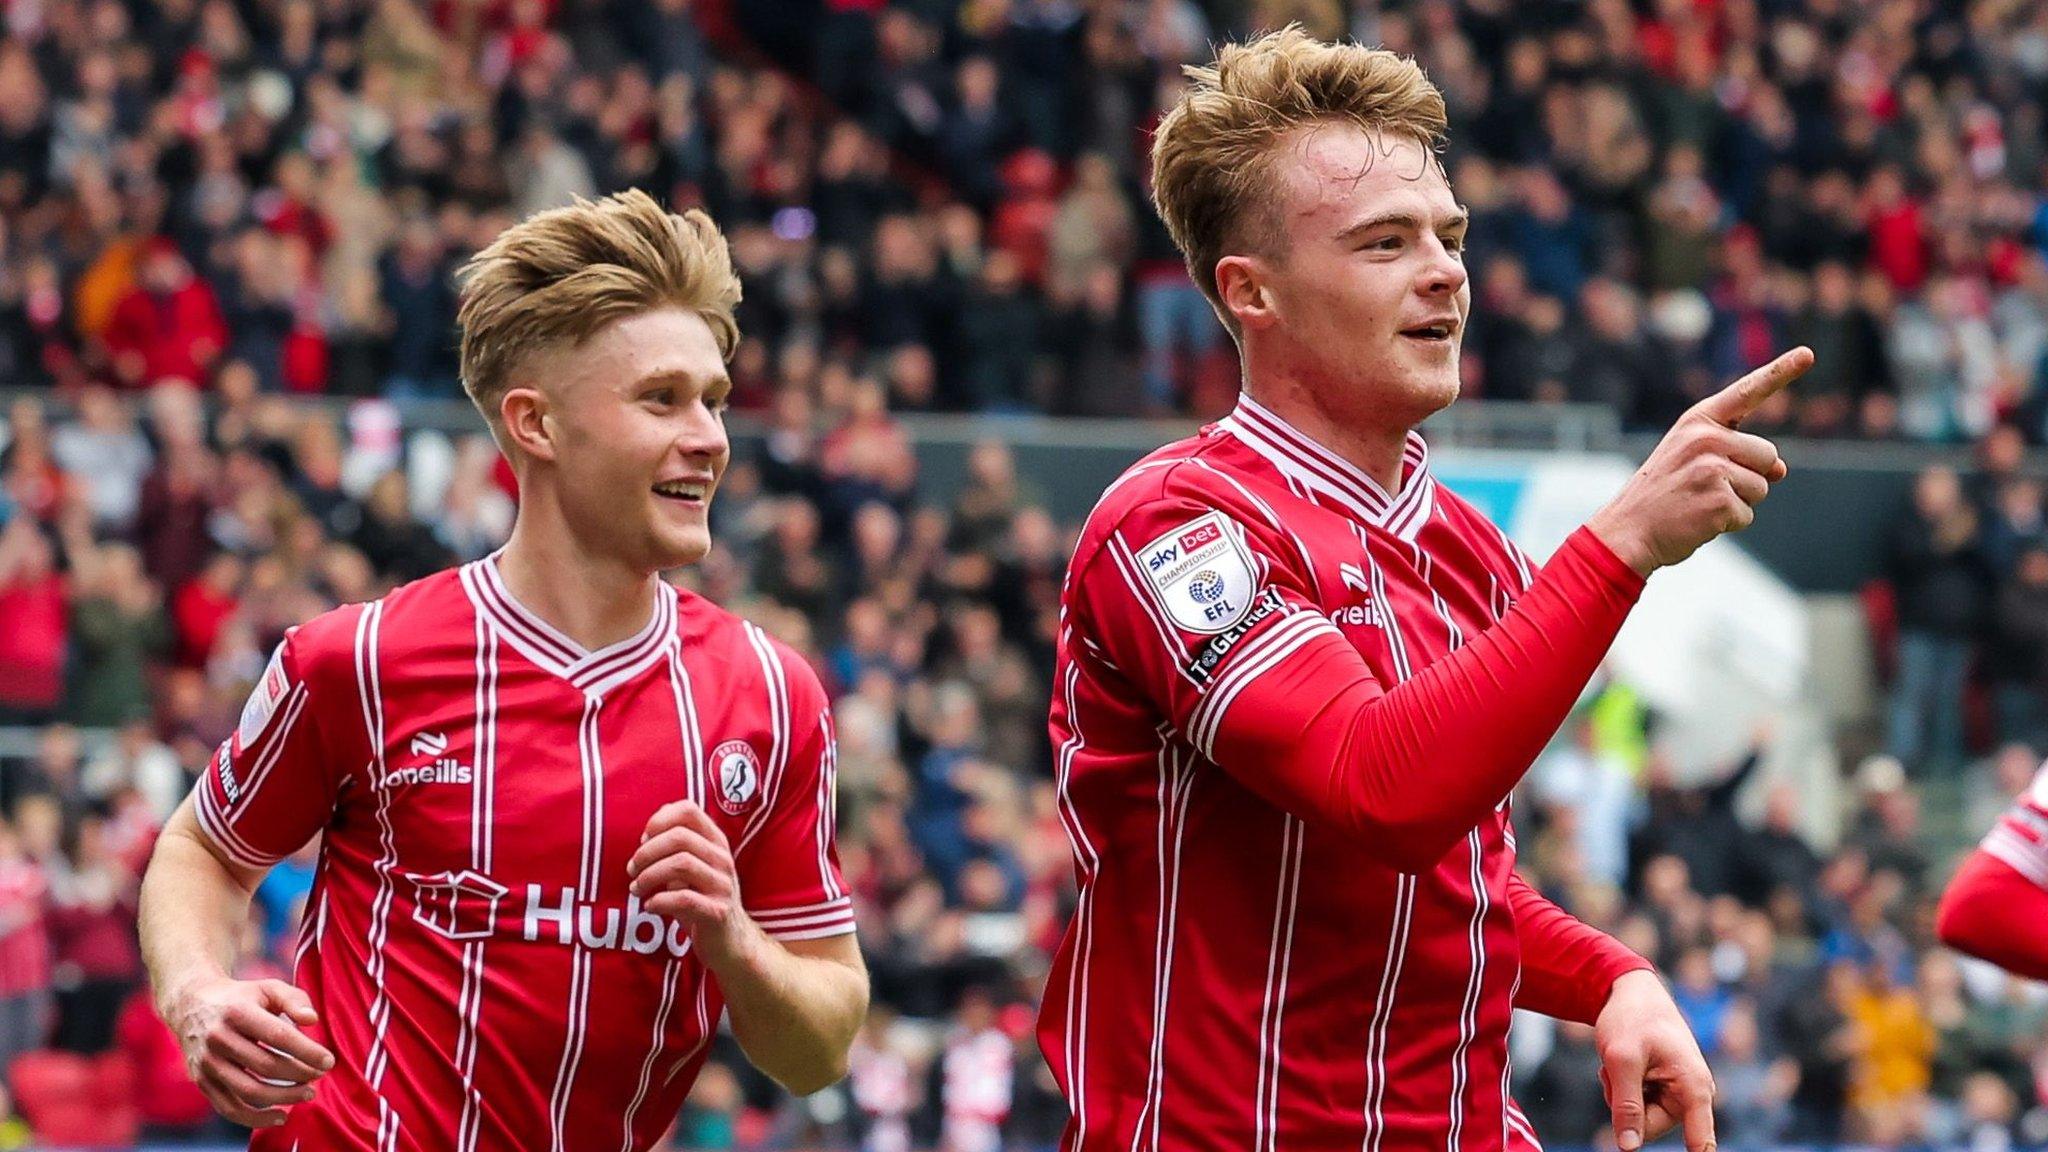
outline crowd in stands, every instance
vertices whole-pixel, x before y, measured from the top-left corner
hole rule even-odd
[[[59,419],[31,398],[12,407],[0,486],[0,709],[34,744],[0,766],[0,1059],[120,1052],[136,1090],[130,1122],[157,1135],[219,1131],[184,1078],[176,1046],[148,1011],[132,929],[136,881],[156,830],[226,732],[283,628],[312,614],[494,548],[508,529],[513,503],[486,437],[401,431],[381,402],[333,411],[251,389],[208,413],[191,390],[165,384],[138,406],[95,397]],[[1022,1148],[1050,1148],[1064,1113],[1029,1031],[1037,990],[1075,896],[1069,848],[1056,814],[1044,711],[1057,599],[1068,536],[995,440],[972,451],[967,482],[945,506],[919,501],[911,440],[871,389],[860,404],[822,412],[784,400],[769,433],[740,452],[715,502],[715,551],[675,580],[759,621],[808,655],[833,695],[840,742],[840,844],[877,1003],[845,1087],[803,1102],[783,1099],[724,1041],[678,1126],[680,1147],[981,1148],[994,1132]],[[1707,786],[1681,786],[1625,687],[1606,685],[1536,767],[1518,802],[1525,870],[1555,899],[1660,962],[1721,1075],[1725,1147],[1856,1139],[1882,1146],[2048,1140],[2048,994],[1934,947],[1929,909],[1949,864],[1919,835],[1916,785],[1893,759],[1877,756],[1857,774],[1848,834],[1825,854],[1807,842],[1793,791],[1773,786],[1757,825],[1734,815],[1755,759]],[[1589,1029],[1523,1016],[1515,1032],[1520,1096],[1538,1129],[1558,1147],[1597,1145],[1604,1120]],[[316,855],[312,846],[276,869],[258,892],[245,971],[282,973]],[[1981,773],[1970,827],[1985,827],[2039,760],[2014,741]]]
[[[2028,3],[1903,0],[1418,0],[1409,4],[1313,0],[440,0],[42,0],[10,6],[0,47],[0,379],[77,387],[93,379],[130,390],[177,378],[204,387],[245,372],[265,391],[454,396],[452,265],[521,214],[629,185],[712,210],[729,231],[748,283],[738,401],[766,408],[783,389],[829,399],[851,379],[877,380],[894,410],[1018,410],[1097,414],[1217,410],[1235,380],[1229,344],[1147,204],[1146,132],[1216,39],[1289,20],[1415,55],[1445,92],[1452,129],[1444,160],[1473,219],[1467,259],[1478,287],[1465,356],[1472,396],[1606,405],[1632,427],[1659,428],[1698,394],[1797,341],[1817,349],[1818,367],[1758,423],[1828,436],[1971,441],[2008,417],[2039,442],[2048,413],[2040,367],[2048,344],[2048,215],[2040,192],[2047,153],[2048,17]]]
[[[1074,898],[1044,729],[1052,636],[1067,536],[998,443],[975,450],[968,484],[944,507],[916,500],[917,462],[897,412],[1212,413],[1236,388],[1229,345],[1145,202],[1144,132],[1213,38],[1290,19],[1417,54],[1448,96],[1453,184],[1474,215],[1475,319],[1465,349],[1475,396],[1603,404],[1643,428],[1795,340],[1815,346],[1820,365],[1760,426],[1823,435],[1981,441],[1982,474],[1927,478],[1892,550],[1897,690],[1887,760],[1860,772],[1849,836],[1825,854],[1803,841],[1790,796],[1774,793],[1761,826],[1734,817],[1735,777],[1681,789],[1619,687],[1609,688],[1536,770],[1519,807],[1528,870],[1552,896],[1663,964],[1721,1077],[1725,1147],[1853,1138],[1884,1146],[2048,1141],[2048,999],[1932,947],[1927,910],[1947,867],[1916,838],[1917,774],[1962,759],[1964,699],[1990,704],[1981,828],[2038,759],[2048,608],[2040,491],[2016,466],[2043,429],[2048,282],[2041,203],[2048,12],[2026,4],[1816,0],[1353,3],[1311,0],[834,0],[783,5],[677,0],[27,0],[7,7],[0,45],[0,384],[30,389],[6,408],[0,458],[0,731],[36,734],[0,762],[0,1062],[125,1053],[126,1125],[153,1135],[218,1134],[142,996],[132,924],[136,878],[155,831],[226,731],[284,627],[497,546],[511,522],[512,493],[487,439],[410,435],[393,405],[360,402],[339,418],[294,396],[455,398],[453,266],[523,213],[633,184],[718,215],[747,280],[734,399],[769,425],[719,491],[715,553],[678,580],[760,621],[813,658],[834,697],[841,743],[841,844],[877,998],[846,1088],[787,1102],[723,1044],[678,1124],[679,1147],[1051,1145],[1064,1112],[1028,1035],[1037,985]],[[1526,1018],[1516,1028],[1521,1099],[1555,1146],[1594,1143],[1604,1114],[1587,1031]],[[275,974],[310,877],[310,851],[271,874],[249,929],[248,972]],[[0,1148],[24,1138],[20,1121],[0,1116]]]

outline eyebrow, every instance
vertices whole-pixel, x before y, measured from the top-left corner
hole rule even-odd
[[[687,385],[702,382],[704,394],[730,392],[733,386],[729,375],[723,374],[709,378],[700,378],[682,370],[672,370],[653,373],[635,380],[629,387],[629,391],[641,392],[653,387],[664,385]]]
[[[1386,227],[1397,227],[1413,230],[1421,230],[1421,220],[1414,213],[1395,211],[1372,216],[1350,225],[1337,234],[1338,241],[1349,240],[1376,229]],[[1465,229],[1469,224],[1469,212],[1461,206],[1443,222],[1443,231],[1455,231]]]

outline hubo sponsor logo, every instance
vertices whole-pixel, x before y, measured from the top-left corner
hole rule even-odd
[[[578,901],[573,887],[548,888],[539,884],[527,884],[519,932],[524,940],[651,955],[661,952],[680,958],[688,952],[689,941],[682,924],[644,910],[638,897],[630,895],[623,905]],[[507,887],[472,870],[409,876],[415,888],[414,920],[450,940],[474,940],[498,935],[501,903],[511,894]]]
[[[565,946],[575,942],[589,948],[612,949],[650,956],[661,950],[678,959],[687,953],[689,940],[681,924],[643,910],[637,895],[629,895],[624,905],[577,902],[574,888],[564,886],[550,893],[539,884],[528,884],[522,936],[529,941],[552,939]]]
[[[470,784],[473,779],[472,767],[446,755],[448,740],[444,733],[424,732],[412,737],[409,748],[412,756],[428,758],[429,763],[389,769],[380,781],[379,788],[395,788],[415,784]]]

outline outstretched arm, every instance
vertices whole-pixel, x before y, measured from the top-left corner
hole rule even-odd
[[[1942,897],[1937,914],[1937,935],[1951,948],[1988,961],[2015,974],[2032,979],[2048,980],[2048,892],[2006,862],[1979,848],[1967,857]]]

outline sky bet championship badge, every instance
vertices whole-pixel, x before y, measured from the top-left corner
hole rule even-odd
[[[1152,590],[1175,623],[1185,630],[1209,635],[1226,631],[1239,621],[1251,605],[1254,591],[1253,565],[1235,527],[1222,513],[1209,513],[1160,536],[1139,552],[1139,563]]]

